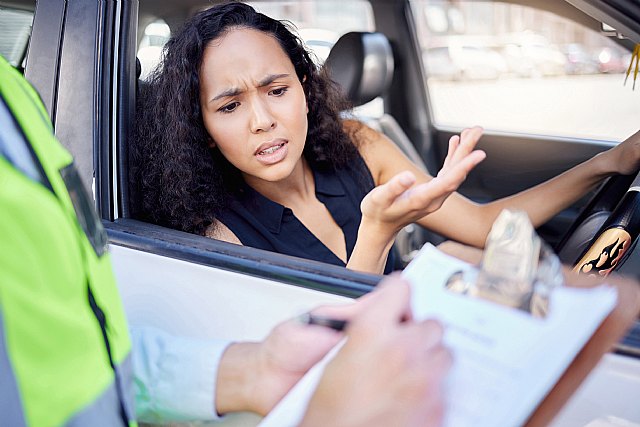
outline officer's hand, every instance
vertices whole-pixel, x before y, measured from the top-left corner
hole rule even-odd
[[[319,361],[343,338],[344,334],[323,326],[306,325],[296,320],[291,320],[277,325],[262,343],[241,343],[233,344],[226,350],[220,363],[216,391],[216,408],[219,414],[240,411],[249,411],[264,415],[269,412],[300,379],[307,371]],[[370,297],[366,296],[358,302],[342,306],[322,307],[315,309],[312,313],[333,318],[348,320],[358,311],[360,305]]]
[[[440,426],[443,412],[442,382],[451,364],[451,355],[442,345],[442,327],[435,321],[414,322],[410,318],[409,300],[410,300],[409,284],[397,278],[393,278],[380,285],[380,290],[372,294],[361,313],[355,315],[347,330],[348,341],[335,358],[328,366],[305,415],[303,426],[338,425],[346,427],[367,426]]]

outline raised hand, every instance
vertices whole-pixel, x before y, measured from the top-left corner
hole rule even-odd
[[[466,178],[467,174],[487,156],[483,151],[474,149],[483,132],[482,128],[478,127],[462,130],[461,136],[454,136],[450,139],[448,153],[445,159],[443,167],[436,176],[428,182],[415,185],[416,177],[409,171],[399,173],[387,182],[373,189],[363,200],[361,204],[361,209],[363,216],[363,222],[376,227],[378,231],[394,234],[404,226],[415,221],[440,208],[448,196],[456,190]]]

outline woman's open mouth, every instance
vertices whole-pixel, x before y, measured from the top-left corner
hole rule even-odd
[[[257,160],[266,165],[269,165],[277,163],[284,159],[288,153],[288,141],[284,140],[280,140],[273,144],[263,144],[255,153]]]

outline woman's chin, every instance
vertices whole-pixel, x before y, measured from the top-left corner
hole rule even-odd
[[[285,181],[290,178],[291,178],[295,169],[295,165],[288,165],[284,162],[261,168],[262,170],[254,174],[243,174],[246,182],[250,184],[252,182],[277,183]]]

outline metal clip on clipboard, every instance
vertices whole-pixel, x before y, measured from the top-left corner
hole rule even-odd
[[[549,246],[541,240],[533,228],[525,212],[504,210],[495,221],[489,234],[480,267],[462,272],[459,277],[450,279],[447,285],[449,290],[484,299],[528,312],[537,317],[545,317],[549,307],[549,297],[552,289],[563,284],[561,264],[558,258]]]

